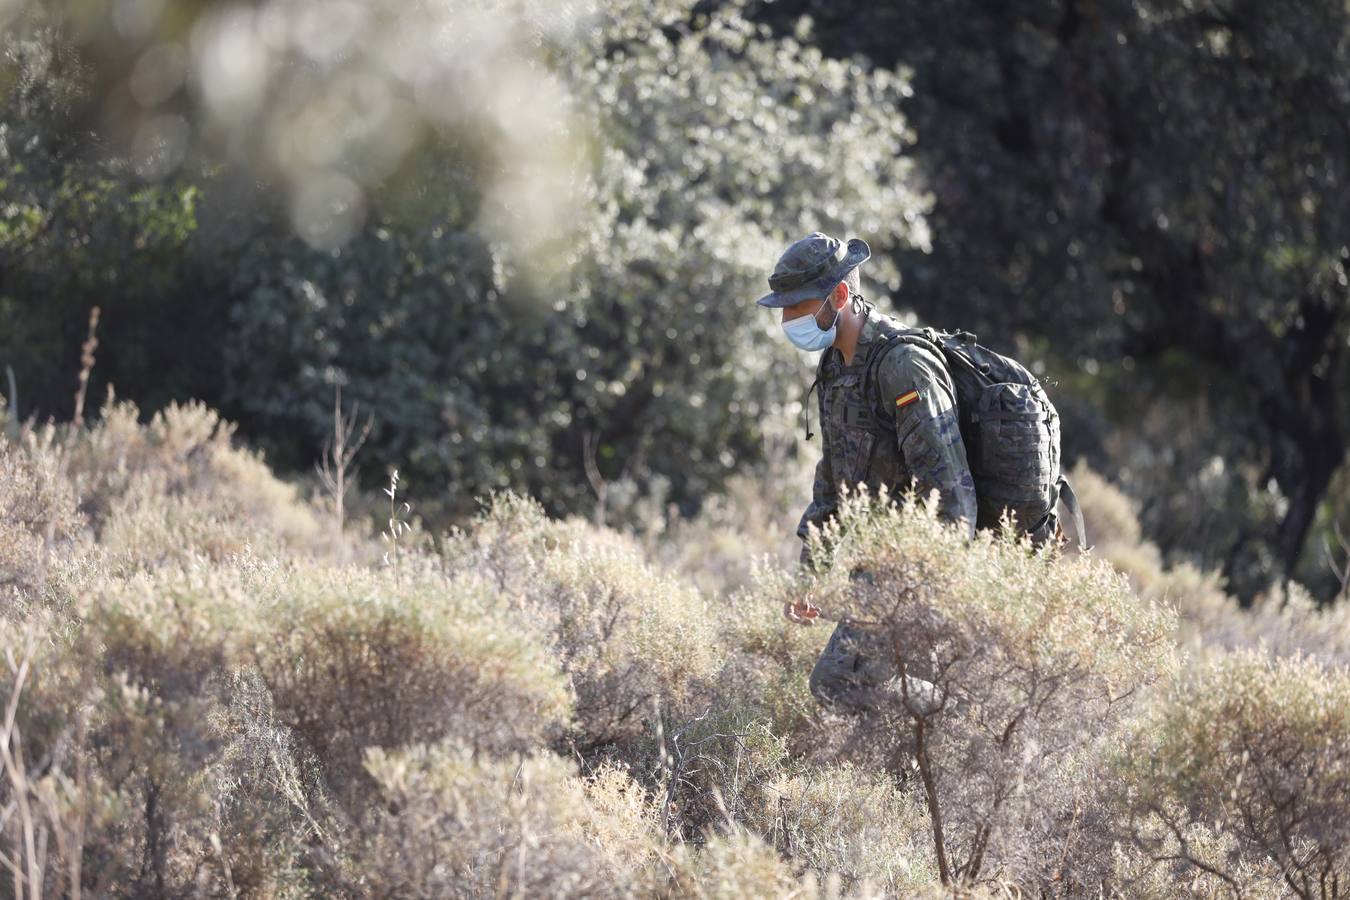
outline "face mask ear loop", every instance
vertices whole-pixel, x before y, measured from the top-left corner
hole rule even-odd
[[[838,318],[842,311],[842,307],[835,309],[835,315],[830,326],[820,330],[824,331],[828,331],[832,328],[836,327],[838,323]],[[831,301],[827,297],[824,302],[828,303]]]
[[[809,407],[811,395],[816,389],[820,379],[818,374],[808,389],[804,398],[802,414],[805,433],[805,439],[809,441],[813,438],[813,434],[810,429],[809,424]]]

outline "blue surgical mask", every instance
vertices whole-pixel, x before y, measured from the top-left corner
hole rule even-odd
[[[792,344],[805,351],[818,351],[826,349],[833,345],[837,331],[837,321],[839,310],[836,308],[834,320],[828,329],[822,330],[816,322],[816,315],[801,316],[782,323],[783,330]]]

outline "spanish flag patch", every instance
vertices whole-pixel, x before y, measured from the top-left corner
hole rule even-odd
[[[898,409],[906,407],[919,399],[919,393],[916,389],[903,394],[896,398],[895,404]]]

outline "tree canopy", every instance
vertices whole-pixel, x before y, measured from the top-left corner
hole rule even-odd
[[[974,329],[988,345],[1018,353],[1050,381],[1064,417],[1067,458],[1088,457],[1140,500],[1145,528],[1169,557],[1220,566],[1243,594],[1290,574],[1333,594],[1320,539],[1350,508],[1344,482],[1349,386],[1350,13],[1341,0],[1275,6],[1243,0],[962,0],[954,5],[665,0],[587,8],[528,2],[259,3],[13,4],[6,14],[0,123],[0,363],[15,370],[20,415],[68,415],[88,308],[104,309],[97,376],[148,412],[191,396],[218,406],[280,465],[307,469],[331,429],[332,389],[378,413],[368,455],[414,479],[426,513],[455,519],[489,488],[526,489],[557,513],[593,503],[587,476],[628,480],[691,511],[730,474],[786,441],[808,374],[753,301],[782,246],[815,228],[870,240],[865,292],[932,325]]]

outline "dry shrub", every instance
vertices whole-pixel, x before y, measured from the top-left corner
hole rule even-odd
[[[367,747],[390,748],[453,737],[469,747],[494,753],[526,750],[554,735],[568,718],[570,694],[536,627],[502,607],[491,586],[469,576],[451,580],[411,561],[405,570],[309,567],[271,573],[251,586],[256,617],[241,638],[273,697],[277,714],[316,755],[333,790],[349,798],[363,789],[362,758]]]
[[[1133,501],[1114,485],[1080,461],[1070,475],[1074,488],[1082,507],[1093,555],[1110,563],[1129,578],[1136,591],[1156,596],[1164,593],[1175,594],[1180,585],[1165,585],[1166,575],[1161,554],[1155,545],[1143,539],[1142,531]],[[1066,552],[1077,553],[1076,544],[1069,544]]]
[[[722,709],[675,728],[672,732],[660,731],[659,762],[652,789],[662,798],[661,830],[677,841],[699,841],[705,834],[732,826],[745,825],[758,816],[763,802],[761,787],[782,773],[788,754],[783,740],[771,732],[763,722],[738,717],[736,711]]]
[[[579,521],[549,521],[535,502],[504,494],[429,557],[417,530],[402,535],[383,570],[333,565],[314,514],[253,455],[231,448],[230,428],[201,406],[175,407],[146,426],[123,404],[97,425],[64,438],[51,426],[0,444],[0,578],[10,604],[0,622],[0,641],[28,665],[10,746],[24,752],[23,778],[0,780],[4,851],[23,865],[24,800],[41,843],[47,893],[63,894],[78,876],[88,896],[478,895],[483,893],[705,897],[973,896],[1025,889],[1046,894],[1224,895],[1232,878],[1248,896],[1287,894],[1317,860],[1343,859],[1345,810],[1318,799],[1346,790],[1319,732],[1344,746],[1344,676],[1323,671],[1267,696],[1241,678],[1203,668],[1135,734],[1129,765],[1103,770],[1141,696],[1172,667],[1176,601],[1186,641],[1344,664],[1350,644],[1350,612],[1317,609],[1298,587],[1270,593],[1243,615],[1214,576],[1183,566],[1163,570],[1124,497],[1082,471],[1077,476],[1099,551],[1139,588],[1095,560],[1036,552],[1005,540],[962,541],[919,505],[885,512],[853,500],[828,536],[836,564],[818,578],[752,555],[775,548],[780,498],[743,481],[734,499],[708,505],[699,520],[623,535]],[[893,695],[852,723],[817,710],[806,677],[829,632],[784,624],[781,604],[806,593],[827,611],[882,622],[895,666],[937,682],[947,701],[938,713],[916,718]],[[1293,855],[1266,853],[1251,823],[1278,828],[1281,808],[1307,809],[1291,825]],[[1237,740],[1258,741],[1265,758],[1307,762],[1291,774],[1242,757]],[[1264,662],[1249,654],[1244,665],[1275,683],[1309,661]],[[939,812],[949,886],[941,887],[931,814]],[[1262,783],[1297,785],[1297,801],[1259,795]],[[581,752],[586,778],[541,747]],[[749,503],[749,537],[737,538],[734,509]],[[1111,815],[1134,810],[1129,842]],[[13,694],[16,669],[8,667],[0,701]],[[694,583],[729,592],[713,602]]]
[[[1083,510],[1090,544],[1099,551],[1109,551],[1114,548],[1139,545],[1142,541],[1142,531],[1133,502],[1119,489],[1080,460],[1069,476]],[[1070,543],[1070,551],[1076,549],[1076,544]]]
[[[706,498],[693,518],[667,516],[661,528],[643,531],[643,545],[650,557],[700,588],[705,594],[726,596],[755,584],[755,565],[766,557],[779,568],[795,564],[801,544],[794,533],[799,515],[810,499],[814,462],[813,455],[802,450],[794,459],[778,457],[754,469],[730,477],[720,493]]]
[[[1181,563],[1176,566],[1157,573],[1141,591],[1141,595],[1172,605],[1178,612],[1178,644],[1193,648],[1221,639],[1222,632],[1231,628],[1246,630],[1246,614],[1240,607],[1236,599],[1226,593],[1222,576],[1216,572],[1203,571],[1188,563]]]
[[[1190,648],[1214,647],[1230,649],[1263,647],[1275,656],[1310,655],[1335,664],[1350,664],[1350,608],[1345,603],[1319,608],[1305,589],[1295,584],[1277,585],[1258,597],[1246,610],[1227,591],[1222,575],[1183,562],[1164,569],[1157,547],[1143,539],[1132,503],[1120,491],[1080,463],[1072,476],[1085,511],[1094,554],[1127,575],[1141,597],[1175,606],[1179,616],[1178,642]]]
[[[1350,883],[1350,670],[1326,668],[1309,659],[1273,659],[1259,652],[1220,653],[1190,673],[1142,725],[1120,766],[1135,839],[1150,855],[1223,881],[1237,894],[1277,891],[1267,871],[1273,863],[1287,890],[1302,898],[1339,897]],[[1198,827],[1204,839],[1191,839]]]
[[[1231,835],[1214,829],[1211,824],[1193,822],[1174,832],[1157,817],[1134,820],[1121,830],[1130,832],[1111,848],[1113,895],[1145,900],[1174,900],[1180,898],[1210,900],[1231,900],[1240,894],[1243,900],[1275,900],[1288,897],[1289,893],[1276,866],[1268,860],[1243,859],[1236,851],[1236,843]],[[1198,859],[1221,859],[1227,861],[1228,870],[1220,873],[1186,863],[1178,852],[1183,848]]]
[[[753,569],[753,586],[726,598],[721,616],[729,647],[718,682],[718,703],[745,717],[764,721],[774,734],[781,735],[793,743],[810,738],[810,723],[818,708],[808,689],[808,676],[828,637],[828,628],[801,628],[787,624],[782,613],[783,604],[799,596],[802,586],[794,566],[790,569],[764,564]]]
[[[629,897],[657,852],[651,804],[622,772],[607,769],[589,783],[576,775],[572,764],[550,755],[488,760],[460,746],[445,745],[392,752],[371,749],[365,763],[379,790],[362,824],[363,839],[353,861],[361,895],[416,898],[529,897]]]
[[[577,776],[572,765],[552,755],[486,760],[452,744],[393,753],[371,750],[366,763],[381,790],[363,823],[361,845],[354,851],[352,872],[360,878],[360,892],[367,895],[416,897],[540,896],[559,897],[785,898],[845,897],[840,877],[826,875],[824,892],[813,872],[802,877],[796,865],[750,831],[735,824],[698,842],[665,843],[659,821],[659,804],[619,768],[605,767],[585,779]],[[824,814],[807,829],[795,824],[793,834],[806,836],[823,861],[831,856],[825,845],[838,847],[852,840],[851,850],[866,852],[867,838],[857,832],[842,840],[829,834],[831,826]],[[833,801],[818,790],[808,802],[823,812]],[[882,895],[860,882],[846,896],[869,897]],[[845,778],[843,782],[872,799],[871,785]],[[859,812],[890,812],[884,800]]]
[[[55,430],[50,428],[35,432],[25,432],[17,444],[0,437],[0,614],[20,618],[36,598],[35,593],[40,587],[54,589],[46,599],[48,605],[63,605],[70,592],[61,590],[59,569],[63,558],[76,555],[76,546],[84,523],[79,511],[76,490],[62,470],[61,449],[57,443]]]
[[[103,545],[121,570],[129,571],[204,558],[217,562],[245,552],[324,554],[324,532],[314,510],[299,500],[297,489],[278,480],[257,454],[233,446],[234,426],[200,403],[172,404],[142,426],[135,404],[108,402],[102,420],[79,433],[70,450],[70,474],[80,493],[82,508]]]
[[[273,788],[277,781],[269,760],[251,743],[265,724],[238,702],[240,694],[230,673],[227,638],[247,611],[247,600],[231,578],[209,571],[151,576],[108,584],[78,622],[47,613],[21,634],[12,625],[2,639],[15,660],[30,633],[38,636],[17,709],[29,784],[25,791],[42,804],[48,849],[46,888],[55,895],[69,892],[77,877],[87,894],[99,896],[175,896],[257,890],[295,880],[289,851],[301,838]],[[6,832],[9,848],[24,846],[16,833]],[[5,785],[15,801],[20,791],[11,778]]]
[[[91,612],[83,635],[84,649],[97,668],[103,697],[94,711],[88,734],[89,797],[109,813],[101,819],[94,817],[86,837],[87,881],[125,895],[173,896],[185,893],[276,892],[303,879],[295,869],[295,850],[303,840],[307,822],[281,790],[292,771],[289,740],[272,719],[269,705],[255,678],[237,668],[233,640],[253,618],[249,584],[238,572],[210,568],[143,575],[110,585]]]
[[[222,736],[215,759],[214,788],[211,799],[214,822],[221,849],[216,851],[208,833],[207,842],[237,895],[248,897],[295,897],[312,895],[309,859],[314,845],[322,845],[337,826],[316,763],[276,716],[269,691],[255,672],[236,669],[227,679],[227,702],[213,711],[212,722]]]
[[[1188,622],[1195,636],[1192,641],[1223,649],[1257,649],[1278,657],[1302,656],[1315,659],[1327,665],[1350,665],[1350,604],[1342,603],[1320,607],[1306,590],[1294,582],[1285,586],[1276,586],[1256,598],[1249,609],[1243,611],[1232,598],[1215,599],[1208,608],[1202,610],[1193,604],[1187,612]]]
[[[913,790],[900,790],[889,776],[847,765],[798,767],[796,772],[781,771],[759,787],[759,801],[748,816],[748,825],[786,857],[824,877],[835,872],[845,890],[906,897],[938,879],[932,863],[931,834],[922,801]]]
[[[795,871],[759,838],[743,829],[732,829],[729,833],[712,837],[701,847],[685,844],[675,845],[665,870],[654,872],[649,892],[658,896],[696,900],[741,900],[745,898],[798,898],[808,900],[819,896],[814,877],[799,881]]]
[[[843,504],[839,521],[815,538],[815,553],[833,547],[833,565],[813,591],[825,612],[866,623],[877,637],[870,649],[898,674],[925,678],[936,686],[942,707],[930,714],[911,714],[903,677],[873,696],[873,711],[857,730],[858,744],[897,771],[912,752],[932,824],[937,865],[943,882],[1014,881],[1029,887],[1078,880],[1086,886],[1099,878],[1100,859],[1073,833],[1082,826],[1102,745],[1121,725],[1140,693],[1173,670],[1175,613],[1134,596],[1125,578],[1100,561],[1034,550],[1011,537],[967,539],[936,519],[935,508],[907,499],[898,506],[855,497]]]
[[[48,633],[39,677],[30,684],[23,724],[31,752],[58,756],[70,802],[59,818],[63,835],[83,828],[83,883],[90,892],[134,896],[286,892],[342,869],[355,801],[371,784],[360,763],[364,751],[450,737],[496,753],[528,748],[557,732],[569,711],[567,686],[531,628],[502,608],[484,585],[463,579],[453,582],[408,562],[401,572],[297,567],[242,560],[234,567],[213,566],[143,575],[109,585],[73,636],[58,643]],[[84,776],[72,794],[68,781],[77,764]],[[90,704],[82,720],[81,696]]]
[[[82,734],[79,726],[81,709],[96,699],[91,672],[77,663],[81,655],[72,651],[70,635],[50,610],[36,609],[23,621],[0,619],[0,674],[0,709],[7,711],[0,729],[0,804],[5,811],[0,823],[6,869],[4,883],[15,886],[15,894],[61,896],[78,875],[82,855],[78,835],[87,803],[74,775]]]
[[[651,734],[651,715],[657,705],[672,721],[686,721],[707,699],[723,653],[720,615],[696,589],[649,566],[635,541],[579,521],[551,522],[535,502],[510,495],[498,495],[469,531],[451,534],[442,553],[447,565],[455,570],[479,572],[494,582],[504,598],[551,634],[554,652],[576,691],[574,743],[584,753],[612,744],[624,746]]]

